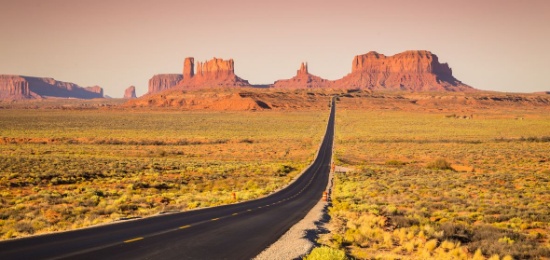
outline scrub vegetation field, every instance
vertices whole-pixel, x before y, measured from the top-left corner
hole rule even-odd
[[[0,109],[0,238],[6,239],[55,231],[72,229],[129,218],[146,216],[166,212],[187,210],[224,204],[261,197],[286,185],[307,166],[314,156],[325,128],[328,111],[292,112],[198,112],[101,109],[76,110],[52,109]]]
[[[336,164],[352,168],[352,172],[335,174],[332,202],[329,212],[331,219],[328,226],[331,233],[321,236],[319,242],[325,246],[314,250],[308,259],[323,259],[323,255],[344,259],[344,254],[359,259],[550,259],[550,116],[546,113],[513,115],[488,111],[465,118],[441,113],[358,110],[339,110],[337,114],[335,156]]]

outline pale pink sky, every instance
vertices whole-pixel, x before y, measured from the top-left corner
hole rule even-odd
[[[181,1],[169,0],[0,0],[0,74],[16,74],[48,77],[76,83],[83,86],[100,85],[110,97],[121,97],[126,86],[135,85],[139,96],[146,92],[148,79],[156,73],[181,73],[183,58],[192,55],[197,60],[206,60],[214,57],[235,59],[236,74],[252,83],[271,83],[275,80],[292,77],[303,60],[308,62],[310,72],[324,78],[338,79],[350,72],[353,56],[371,51],[391,55],[407,50],[429,50],[438,55],[441,61],[449,63],[455,76],[465,83],[481,89],[514,92],[550,91],[550,1],[544,0],[460,0],[340,0],[336,1],[316,0],[281,0],[275,1],[245,0],[225,1],[203,0]]]

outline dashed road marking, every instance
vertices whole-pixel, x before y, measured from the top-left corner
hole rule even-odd
[[[138,238],[128,239],[130,240],[125,240],[124,243],[129,243],[137,241],[144,239],[143,237],[136,237]]]
[[[191,225],[186,225],[179,227],[179,229],[185,229],[191,227]]]
[[[235,216],[239,214],[240,213],[233,213],[232,216]]]
[[[220,219],[221,218],[214,218],[210,220],[215,221],[216,221]]]

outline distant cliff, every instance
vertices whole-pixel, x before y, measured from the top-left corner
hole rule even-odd
[[[179,74],[157,74],[152,77],[149,81],[147,94],[151,94],[160,92],[171,88],[175,86],[183,79],[183,75]]]
[[[47,78],[12,75],[0,75],[0,99],[37,99],[45,97],[76,98],[86,99],[99,98],[103,98],[103,90],[100,86],[86,87],[82,87],[73,83],[58,81],[52,78]]]

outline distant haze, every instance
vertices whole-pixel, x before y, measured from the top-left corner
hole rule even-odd
[[[105,94],[114,97],[122,97],[126,88],[134,84],[138,96],[146,93],[148,79],[158,73],[182,73],[183,58],[190,56],[195,57],[195,61],[202,61],[216,57],[235,60],[235,73],[254,84],[269,83],[294,76],[302,61],[308,62],[310,73],[332,80],[340,78],[350,72],[353,56],[371,51],[391,55],[407,50],[430,50],[451,67],[456,78],[479,89],[513,92],[530,92],[550,90],[549,64],[550,58],[550,1],[478,0],[457,1],[445,0],[357,0],[353,1],[297,0],[260,1],[252,0],[217,1],[211,0],[139,0],[0,0],[2,13],[0,17],[0,74],[12,74],[49,77],[86,86],[98,85],[104,88]]]

